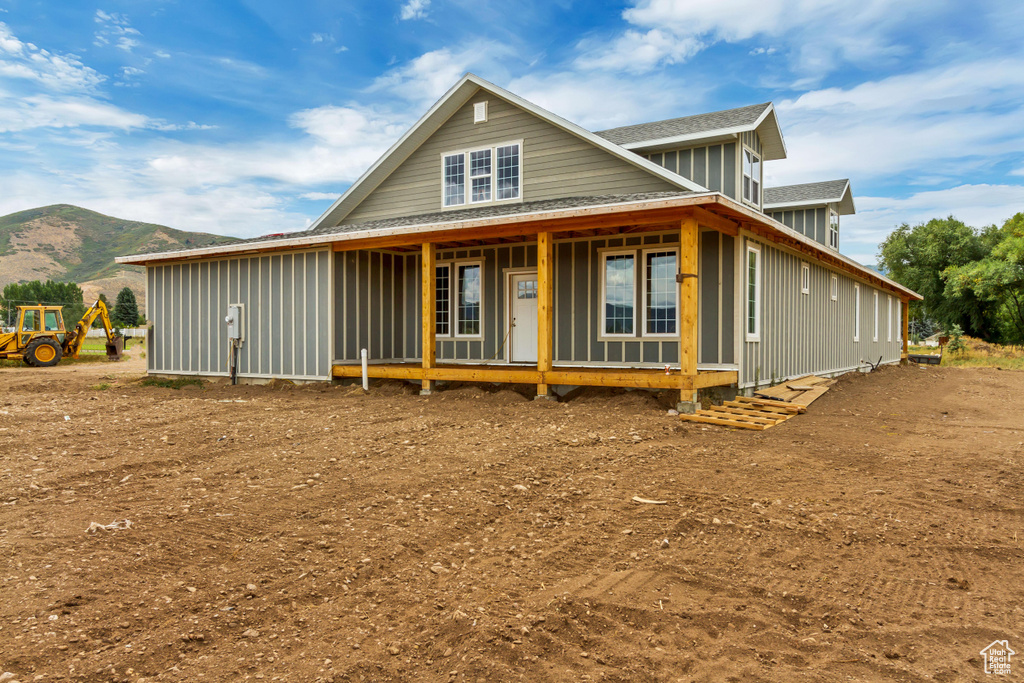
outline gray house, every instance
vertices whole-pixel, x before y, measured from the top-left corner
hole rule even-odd
[[[838,253],[838,215],[854,211],[848,181],[763,189],[763,164],[786,158],[785,142],[771,103],[592,133],[470,73],[458,82],[306,231],[193,250],[135,255],[117,260],[148,266],[149,373],[160,374],[327,380],[361,375],[361,352],[366,349],[370,376],[418,381],[428,393],[439,380],[532,383],[542,397],[558,386],[619,386],[677,390],[688,403],[705,387],[732,386],[743,389],[809,373],[838,373],[857,368],[865,360],[897,363],[906,349],[906,306],[919,295]]]

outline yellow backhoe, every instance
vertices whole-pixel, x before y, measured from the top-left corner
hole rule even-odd
[[[119,360],[123,351],[123,337],[115,333],[103,300],[97,300],[87,311],[72,331],[65,330],[60,306],[18,306],[17,326],[12,333],[0,333],[0,359],[22,359],[26,364],[36,367],[48,367],[56,365],[63,357],[77,358],[90,328],[98,317],[101,321],[107,338],[106,353],[110,360]]]

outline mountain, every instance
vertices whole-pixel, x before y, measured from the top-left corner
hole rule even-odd
[[[71,205],[58,204],[19,212],[0,217],[0,290],[9,283],[45,279],[76,282],[82,287],[86,300],[95,299],[102,291],[111,302],[123,286],[131,287],[139,300],[140,308],[144,305],[145,285],[145,271],[143,267],[115,264],[114,257],[131,254],[208,246],[238,241],[234,238],[179,230],[164,226],[116,218]]]

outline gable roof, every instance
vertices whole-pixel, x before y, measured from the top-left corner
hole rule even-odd
[[[707,189],[603,138],[471,73],[467,74],[446,93],[325,212],[311,226],[311,231],[325,226],[335,226],[341,221],[394,171],[477,92],[483,90],[537,116],[549,123],[596,146],[626,162],[642,169],[684,190],[706,193]]]
[[[628,149],[656,150],[695,142],[724,140],[742,132],[757,131],[762,140],[764,160],[771,160],[786,158],[785,143],[771,102],[733,109],[603,130],[595,134]]]
[[[764,188],[763,207],[765,211],[789,209],[803,207],[815,206],[831,203],[837,204],[837,210],[842,215],[850,215],[856,213],[849,179],[839,179],[835,180]]]

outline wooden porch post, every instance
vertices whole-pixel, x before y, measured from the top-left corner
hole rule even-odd
[[[681,408],[694,407],[697,400],[697,393],[692,387],[697,374],[698,334],[698,255],[699,227],[695,217],[687,216],[680,223],[679,273],[690,276],[682,278],[679,284],[679,316],[680,332],[679,353],[681,376]]]
[[[434,244],[424,242],[422,246],[422,351],[422,366],[425,370],[436,367],[436,248]],[[423,378],[421,386],[421,395],[429,395],[433,389],[433,381]]]
[[[908,358],[909,350],[909,299],[905,300],[901,300],[902,314],[902,352],[901,356],[902,360],[906,360]]]
[[[541,372],[550,372],[553,367],[553,246],[551,233],[547,232],[538,233],[537,254],[538,284],[538,358],[537,369]],[[548,397],[548,384],[540,383],[537,387],[538,397]]]

